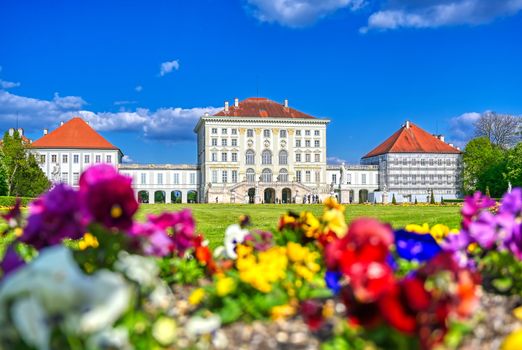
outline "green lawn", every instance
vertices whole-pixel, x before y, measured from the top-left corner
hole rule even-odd
[[[142,205],[138,214],[138,219],[143,221],[147,214],[153,213],[157,214],[164,211],[180,210],[185,207],[190,208],[195,216],[198,232],[204,233],[213,248],[221,244],[226,226],[237,222],[240,215],[245,214],[249,215],[255,228],[270,230],[275,230],[280,215],[289,210],[297,212],[308,210],[317,215],[321,214],[323,210],[323,205],[269,205],[265,204],[255,205],[221,204],[150,204]],[[386,222],[390,222],[395,227],[402,227],[410,223],[420,224],[427,223],[431,225],[441,223],[453,228],[459,227],[460,221],[460,207],[454,206],[410,206],[406,207],[398,206],[348,205],[346,209],[347,222],[359,217],[374,217]]]

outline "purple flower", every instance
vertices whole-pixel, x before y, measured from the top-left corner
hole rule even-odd
[[[21,200],[20,198],[16,198],[15,205],[11,208],[10,208],[8,212],[1,215],[5,220],[11,228],[17,227],[18,226],[21,219]]]
[[[259,230],[256,230],[251,232],[245,237],[244,241],[252,244],[255,250],[261,251],[265,251],[269,249],[269,248],[273,246],[273,236],[271,232]]]
[[[131,186],[132,180],[130,177],[124,176],[118,173],[117,169],[107,164],[101,164],[88,168],[82,175],[80,179],[80,189],[87,216],[91,220],[101,223],[109,228],[115,228],[123,230],[131,229],[133,223],[132,218],[138,208],[138,204]]]
[[[506,193],[503,198],[501,206],[499,212],[502,213],[510,213],[517,217],[522,216],[522,188],[514,188],[510,193]]]
[[[471,239],[479,244],[482,248],[489,249],[493,248],[496,243],[498,243],[498,235],[496,229],[497,228],[495,215],[488,211],[484,211],[479,214],[478,218],[470,223],[468,229],[469,235]]]
[[[32,245],[37,249],[61,243],[64,238],[77,239],[82,237],[85,232],[85,227],[82,220],[80,198],[79,193],[73,189],[63,184],[58,184],[48,192],[31,203],[29,210],[30,213],[27,224],[19,241]]]
[[[429,234],[420,234],[403,230],[397,230],[394,234],[397,253],[400,257],[409,261],[414,260],[419,262],[423,262],[429,260],[434,256],[438,254],[441,250],[435,239]]]
[[[489,197],[485,195],[483,195],[480,191],[476,191],[473,196],[466,196],[461,213],[463,218],[462,225],[463,229],[468,229],[469,225],[476,216],[485,209],[495,206],[496,202]]]
[[[174,243],[168,235],[165,230],[154,224],[150,222],[144,223],[135,223],[131,230],[131,234],[142,237],[146,239],[143,249],[146,254],[151,255],[158,256],[162,257],[170,254],[174,251],[175,247]]]
[[[10,273],[14,271],[25,264],[24,260],[17,254],[12,245],[8,247],[8,248],[4,255],[3,259],[0,263],[0,267],[3,273],[2,279]]]
[[[467,249],[469,245],[472,241],[467,231],[463,230],[457,234],[451,234],[445,238],[445,240],[441,244],[442,250],[452,254],[454,259],[460,267],[466,268],[464,267],[474,268],[474,261],[470,258],[468,254]]]

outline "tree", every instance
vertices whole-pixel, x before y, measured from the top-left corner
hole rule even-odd
[[[0,159],[0,196],[6,196],[8,192],[7,179],[6,173],[3,165]]]
[[[489,186],[486,186],[485,195],[489,197],[491,197]]]
[[[393,194],[392,197],[392,204],[395,205],[397,204],[396,197],[395,199],[395,194]]]
[[[522,118],[506,114],[499,114],[489,111],[482,115],[475,123],[475,131],[477,137],[487,137],[492,144],[499,146],[503,148],[507,148],[517,143],[520,139],[520,130],[522,122]]]
[[[12,196],[18,196],[33,197],[37,196],[49,188],[50,183],[41,169],[34,155],[27,146],[23,142],[21,136],[15,130],[12,136],[5,132],[0,149],[0,161],[5,172],[7,188],[7,195]]]
[[[513,187],[522,187],[522,142],[520,142],[512,149],[508,151],[506,162],[505,180],[511,183]]]
[[[435,201],[434,193],[432,189],[431,191],[430,200],[430,204],[436,204]]]
[[[416,197],[414,203],[416,206],[418,203],[418,201]]]

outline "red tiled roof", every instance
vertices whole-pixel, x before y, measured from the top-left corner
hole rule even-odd
[[[458,154],[462,152],[454,147],[442,141],[435,136],[429,133],[412,123],[407,123],[409,126],[404,125],[390,137],[362,158],[367,158],[388,153],[435,153]]]
[[[223,109],[223,110],[213,115],[215,116],[251,117],[272,118],[292,118],[313,119],[317,118],[299,111],[290,107],[286,107],[282,104],[265,98],[248,98],[239,102],[238,107],[235,107],[233,103],[229,108],[228,112]]]
[[[109,142],[91,127],[82,119],[76,116],[56,129],[50,132],[32,143],[32,148],[62,148],[85,149],[101,149],[120,150]]]

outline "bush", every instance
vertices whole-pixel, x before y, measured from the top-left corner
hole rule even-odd
[[[11,207],[15,205],[17,197],[11,196],[0,196],[0,207]],[[26,206],[35,198],[25,197],[21,197],[21,204],[22,206]]]

